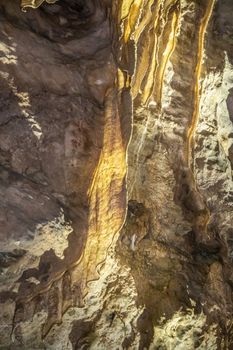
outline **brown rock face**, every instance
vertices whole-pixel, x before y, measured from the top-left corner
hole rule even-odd
[[[0,232],[1,238],[0,261],[0,349],[169,349],[233,349],[232,316],[233,184],[232,180],[233,158],[233,5],[231,0],[214,1],[180,0],[123,0],[119,1],[97,0],[35,0],[16,0],[0,0],[0,78],[1,84],[0,117]]]
[[[80,304],[88,280],[95,278],[97,265],[103,262],[114,235],[122,224],[126,207],[125,192],[125,152],[127,140],[122,134],[123,129],[118,102],[120,98],[116,84],[116,68],[111,47],[111,25],[109,15],[110,9],[108,3],[65,1],[51,6],[45,5],[36,11],[21,12],[18,2],[1,1],[1,73],[2,95],[0,147],[1,147],[1,263],[2,270],[1,299],[5,308],[2,323],[6,329],[1,334],[3,344],[18,346],[38,346],[54,324],[61,323],[63,314],[69,307]]]

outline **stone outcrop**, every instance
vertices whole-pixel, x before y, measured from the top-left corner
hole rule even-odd
[[[1,229],[0,274],[0,348],[7,349],[227,349],[233,348],[232,317],[233,184],[232,180],[233,158],[233,26],[232,21],[233,5],[231,0],[123,0],[119,1],[97,0],[80,1],[70,0],[21,0],[0,0],[0,76],[1,82],[0,139],[0,225]]]

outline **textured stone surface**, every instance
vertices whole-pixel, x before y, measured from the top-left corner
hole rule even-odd
[[[166,2],[158,1],[151,12],[141,5],[140,22],[131,27],[131,38],[135,41],[137,49],[135,55],[136,68],[132,78],[132,88],[134,100],[134,116],[133,133],[128,156],[129,173],[128,180],[129,197],[128,216],[119,241],[117,250],[124,263],[131,267],[141,304],[146,306],[138,321],[138,327],[141,333],[140,348],[162,349],[213,349],[222,348],[231,349],[233,345],[231,332],[232,314],[232,272],[231,235],[233,218],[232,205],[232,167],[230,155],[232,146],[231,91],[233,82],[232,77],[232,27],[229,17],[233,10],[231,1],[216,2],[212,1],[201,2],[193,1]],[[143,35],[147,36],[151,32],[151,48]],[[143,33],[139,26],[143,22],[146,27]]]
[[[43,1],[22,0],[21,8],[18,0],[0,0],[0,79],[1,85],[0,108],[0,234],[1,238],[0,261],[0,349],[168,349],[231,349],[233,345],[232,323],[233,191],[232,175],[233,163],[233,5],[231,0],[146,0],[96,1],[53,0]]]
[[[96,266],[103,262],[114,235],[122,225],[126,206],[125,191],[125,175],[126,171],[125,154],[127,139],[121,135],[121,117],[118,109],[120,96],[115,81],[116,69],[111,48],[111,25],[107,3],[64,1],[54,5],[45,4],[35,11],[30,9],[25,13],[20,10],[19,1],[0,1],[1,25],[1,124],[0,137],[1,159],[1,302],[4,309],[1,319],[1,344],[15,347],[40,347],[53,325],[62,321],[62,316],[69,307],[80,304],[85,293],[87,280],[96,279]]]

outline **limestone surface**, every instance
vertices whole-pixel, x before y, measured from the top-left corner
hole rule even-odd
[[[0,257],[0,349],[51,350],[89,349],[94,350],[192,350],[233,349],[233,149],[233,1],[228,0],[0,0]]]

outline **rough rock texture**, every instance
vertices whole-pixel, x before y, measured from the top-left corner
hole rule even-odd
[[[66,1],[50,6],[45,4],[36,11],[30,10],[25,13],[20,10],[19,1],[0,1],[1,24],[1,128],[0,132],[1,164],[1,298],[2,307],[1,324],[2,330],[0,343],[6,346],[20,347],[39,346],[54,324],[61,323],[64,312],[73,305],[80,305],[86,292],[86,282],[96,278],[96,266],[103,262],[114,235],[121,227],[125,214],[126,203],[125,194],[125,177],[126,169],[125,154],[127,139],[123,134],[119,109],[121,96],[118,92],[116,77],[117,71],[111,48],[111,34],[110,9],[108,3]]]
[[[233,51],[232,40],[233,28],[231,18],[233,11],[233,4],[229,1],[158,1],[152,8],[148,0],[148,8],[142,6],[138,8],[137,24],[130,23],[130,38],[134,41],[137,48],[135,52],[135,69],[132,79],[132,90],[134,101],[134,123],[128,158],[129,170],[128,183],[129,195],[128,216],[118,244],[118,253],[124,263],[131,267],[141,305],[145,305],[144,311],[138,320],[137,326],[141,333],[140,348],[167,349],[200,349],[233,348],[232,335],[232,234],[233,212],[232,154],[233,133],[231,100],[233,81]],[[130,21],[125,19],[125,29]],[[201,320],[201,315],[206,318]]]
[[[231,0],[101,0],[21,1],[22,12],[18,0],[0,0],[0,78],[1,84],[0,117],[0,224],[1,230],[0,273],[0,348],[5,349],[209,349],[233,349],[232,316],[233,258],[233,185],[232,180],[233,158],[233,4]]]

